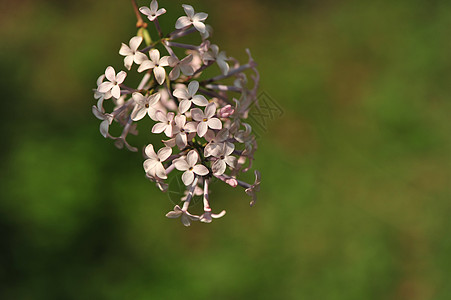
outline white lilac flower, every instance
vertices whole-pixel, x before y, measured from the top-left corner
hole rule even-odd
[[[187,145],[187,141],[188,141],[190,135],[192,135],[191,139],[195,136],[196,128],[196,123],[192,122],[186,122],[186,116],[184,115],[177,115],[175,118],[175,126],[174,130],[176,130],[172,133],[176,134],[175,139],[175,141],[177,145],[180,149],[184,149]]]
[[[211,45],[210,47],[211,51],[206,52],[203,56],[203,60],[206,62],[211,61],[216,61],[220,69],[224,75],[228,74],[230,68],[227,62],[228,58],[226,55],[225,51],[223,51],[219,52],[219,47],[216,45]]]
[[[206,133],[209,128],[218,130],[222,129],[222,123],[218,118],[214,117],[216,110],[216,105],[213,101],[206,106],[205,113],[200,109],[198,108],[191,109],[191,113],[192,117],[195,121],[199,122],[197,129],[197,133],[199,137],[203,137]]]
[[[242,124],[245,128],[245,130],[239,130],[234,136],[236,140],[240,143],[243,143],[247,152],[251,151],[255,140],[255,138],[252,134],[252,128],[249,124],[245,123]]]
[[[155,124],[152,129],[152,133],[160,133],[164,132],[168,137],[172,137],[173,135],[173,124],[174,116],[175,116],[173,112],[170,112],[166,114],[160,111],[157,111],[155,116],[159,123]]]
[[[245,190],[246,194],[247,194],[252,197],[252,201],[250,202],[250,206],[254,206],[256,202],[257,198],[256,192],[260,191],[261,176],[260,172],[256,170],[255,171],[254,173],[256,177],[254,184]]]
[[[144,161],[143,166],[146,173],[153,177],[157,177],[161,179],[166,179],[167,177],[166,171],[162,163],[167,160],[172,153],[172,149],[168,147],[161,148],[156,154],[152,144],[149,144],[145,149],[145,153],[148,159]]]
[[[174,90],[173,95],[180,100],[179,109],[180,113],[185,113],[191,107],[192,103],[199,106],[207,106],[208,100],[202,95],[196,95],[199,88],[199,84],[198,81],[191,81],[188,86],[188,88],[184,87],[182,88],[178,88]]]
[[[135,103],[135,106],[130,116],[133,121],[137,121],[141,120],[147,113],[149,116],[153,115],[153,106],[158,102],[160,98],[160,94],[158,93],[149,96],[145,96],[138,92],[132,93],[132,97]]]
[[[211,156],[215,156],[216,152],[222,147],[222,143],[226,142],[229,136],[229,131],[227,128],[223,128],[215,135],[214,131],[210,130],[209,129],[205,135],[205,138],[208,142],[204,149],[204,156],[207,157]],[[230,146],[233,146],[233,144],[229,143]]]
[[[195,12],[192,6],[183,4],[182,7],[183,7],[186,14],[186,16],[179,17],[175,25],[176,29],[181,29],[186,27],[192,25],[201,33],[205,33],[206,29],[206,25],[202,22],[207,19],[208,15],[208,14],[202,12],[200,13],[195,13]]]
[[[99,87],[98,86],[98,91],[102,93],[106,93],[111,91],[112,96],[117,99],[120,97],[120,84],[122,84],[125,79],[127,74],[123,71],[120,71],[116,76],[116,73],[113,67],[109,66],[110,67],[107,67],[105,72],[105,76],[108,81],[106,82],[101,83]]]
[[[191,225],[191,221],[197,221],[199,220],[199,216],[196,216],[191,214],[187,211],[186,210],[182,210],[177,204],[174,208],[174,210],[166,214],[166,217],[174,219],[175,218],[181,217],[181,220],[184,225],[185,226],[189,226]]]
[[[104,93],[99,92],[98,87],[102,84],[104,79],[105,79],[105,74],[103,74],[99,76],[96,83],[97,85],[97,89],[94,89],[94,98],[97,100],[102,99],[101,105],[97,107],[103,106],[102,105],[103,101],[103,99],[109,99],[112,97],[111,92],[111,91]]]
[[[102,121],[99,128],[101,134],[107,139],[109,128],[114,118],[112,114],[106,114],[104,109],[100,106],[103,99],[99,99],[98,104],[97,106],[93,105],[92,110],[93,114],[100,120],[102,120]]]
[[[152,49],[149,53],[150,60],[145,60],[145,61],[141,63],[140,67],[138,68],[138,72],[142,72],[149,69],[153,69],[154,74],[157,81],[160,85],[165,81],[166,73],[164,68],[163,67],[169,66],[169,61],[168,63],[169,56],[165,56],[160,58],[160,52],[156,49]]]
[[[221,148],[217,151],[216,151],[215,155],[218,159],[213,163],[212,168],[214,175],[221,175],[225,172],[227,165],[228,165],[233,168],[235,167],[236,163],[236,157],[230,155],[232,154],[234,150],[234,146],[231,147],[228,143],[224,143]]]
[[[193,59],[193,55],[191,54],[184,58],[180,61],[176,56],[171,56],[168,61],[169,61],[169,66],[173,68],[169,74],[169,79],[172,80],[176,80],[180,75],[181,71],[184,75],[189,76],[193,75],[194,71],[193,67],[191,65]]]
[[[200,176],[204,176],[209,173],[208,169],[202,164],[197,164],[198,160],[199,160],[199,156],[196,150],[192,150],[187,154],[186,158],[179,158],[174,161],[175,167],[180,171],[185,171],[182,176],[183,183],[187,186],[192,184],[194,180],[196,174]]]
[[[124,64],[127,69],[130,70],[133,63],[134,62],[139,65],[140,64],[144,61],[147,60],[147,56],[143,53],[139,51],[138,52],[138,48],[142,42],[143,38],[138,36],[134,36],[136,37],[131,38],[129,42],[129,46],[123,43],[119,51],[119,55],[125,56],[124,60]]]
[[[156,0],[152,0],[149,7],[144,6],[139,8],[139,11],[143,14],[147,16],[149,20],[153,22],[156,18],[166,13],[166,10],[164,8],[158,9],[158,3]]]

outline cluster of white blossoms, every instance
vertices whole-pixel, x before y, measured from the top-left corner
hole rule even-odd
[[[186,15],[179,18],[176,22],[174,31],[164,36],[157,19],[167,12],[158,6],[157,0],[153,0],[149,7],[142,7],[138,10],[154,23],[159,39],[153,42],[145,26],[139,26],[138,34],[130,39],[128,45],[123,43],[118,53],[124,57],[124,66],[129,72],[134,68],[143,76],[136,88],[125,85],[126,71],[117,71],[111,66],[107,67],[104,74],[99,77],[93,96],[99,101],[92,109],[95,116],[101,120],[100,131],[103,136],[114,140],[118,148],[125,147],[132,151],[139,150],[127,142],[128,134],[138,134],[136,123],[145,118],[152,119],[152,128],[148,130],[162,139],[162,143],[158,150],[153,144],[146,145],[145,152],[146,159],[143,164],[147,178],[154,182],[163,192],[168,189],[167,179],[169,174],[177,170],[181,172],[181,178],[186,188],[185,196],[180,200],[182,204],[176,206],[166,216],[170,218],[180,218],[185,226],[189,226],[192,221],[211,222],[213,218],[223,217],[225,210],[215,215],[210,207],[209,188],[213,181],[221,181],[233,187],[242,187],[248,195],[252,197],[251,206],[255,204],[257,191],[260,185],[260,173],[255,171],[255,182],[250,184],[237,179],[239,173],[250,171],[257,144],[250,125],[245,122],[252,106],[257,104],[257,93],[259,76],[256,65],[248,49],[249,61],[242,65],[208,40],[212,33],[212,27],[204,23],[208,16],[204,13],[196,13],[191,5],[182,5]],[[196,196],[202,196],[204,205],[203,215],[196,215],[189,212],[191,200]],[[199,46],[177,42],[180,38],[200,32]],[[122,131],[121,136],[111,136],[109,127],[114,123],[120,124]],[[218,75],[205,78],[204,71],[211,66]],[[104,106],[106,102],[112,103],[112,112],[106,112]],[[248,82],[246,71],[251,73],[252,82]]]

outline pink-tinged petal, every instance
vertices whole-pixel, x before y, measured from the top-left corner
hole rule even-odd
[[[101,93],[105,93],[111,90],[114,86],[114,84],[110,82],[104,82],[98,87],[98,91]]]
[[[148,114],[150,118],[154,121],[158,121],[156,117],[156,112],[159,111],[153,108],[154,107],[149,107],[148,110]]]
[[[188,93],[190,97],[193,97],[195,95],[199,88],[199,82],[197,81],[191,81],[188,86]]]
[[[225,143],[224,146],[224,155],[228,156],[228,155],[232,154],[235,148],[234,144],[229,143]]]
[[[105,74],[106,78],[110,81],[115,81],[116,79],[116,75],[115,71],[113,67],[110,66],[106,68]]]
[[[159,178],[163,179],[167,179],[167,176],[166,171],[162,164],[163,163],[157,163],[155,167],[155,175]]]
[[[195,108],[191,110],[191,114],[193,119],[196,121],[203,121],[204,117],[204,113],[199,108]]]
[[[147,109],[143,106],[136,105],[138,106],[135,106],[130,116],[133,121],[138,121],[142,119],[146,114],[147,113]]]
[[[101,120],[105,120],[104,114],[101,112],[97,106],[93,105],[92,108],[92,112],[97,119]]]
[[[152,13],[149,7],[142,6],[144,7],[140,7],[139,10],[141,13],[147,16],[150,16]]]
[[[187,65],[191,63],[193,59],[193,54],[189,54],[189,55],[182,59],[181,63],[185,65]]]
[[[163,112],[159,110],[156,113],[156,117],[158,121],[163,123],[167,123],[168,121],[167,115]]]
[[[190,122],[186,124],[184,128],[186,132],[191,133],[196,132],[197,130],[197,123],[193,122]]]
[[[129,41],[130,48],[133,52],[137,52],[136,51],[142,42],[143,38],[139,36],[134,36],[136,37],[131,38],[130,43]]]
[[[168,66],[169,66],[169,60],[170,56],[166,56],[162,57],[159,61],[159,65],[163,67]]]
[[[186,27],[192,24],[192,23],[188,17],[184,16],[177,18],[177,20],[175,26],[176,29],[181,29]]]
[[[177,80],[175,79],[179,78],[180,74],[180,67],[177,66],[173,68],[169,74],[169,78],[172,82],[172,80]]]
[[[198,125],[197,129],[197,133],[199,137],[203,137],[206,133],[208,128],[208,126],[206,122],[200,122]]]
[[[174,90],[173,95],[178,98],[181,99],[189,99],[190,97],[187,88],[178,88]]]
[[[161,133],[167,129],[165,128],[169,126],[168,125],[164,123],[158,123],[154,125],[152,129],[152,133],[157,133],[157,134]]]
[[[156,0],[152,0],[150,5],[150,9],[152,12],[156,12],[158,9],[158,4]]]
[[[149,144],[145,149],[145,153],[148,158],[156,160],[158,158],[156,152],[155,153],[154,148],[152,144]]]
[[[212,170],[215,175],[221,175],[225,172],[226,168],[226,164],[225,162],[221,160],[218,160],[214,162],[212,166]]]
[[[163,147],[165,148],[161,148],[158,152],[157,155],[161,162],[163,162],[167,160],[172,153],[172,148],[168,147]]]
[[[199,32],[204,33],[205,33],[206,29],[206,27],[204,23],[197,21],[193,21],[193,25]]]
[[[173,136],[173,128],[172,123],[171,125],[167,125],[165,130],[164,131],[165,135],[170,138]]]
[[[162,8],[158,10],[157,9],[156,16],[160,16],[166,13],[166,9],[164,8]]]
[[[175,147],[176,143],[175,142],[175,138],[170,139],[165,141],[166,140],[161,141],[165,144],[165,146],[172,148]]]
[[[187,186],[191,184],[194,180],[195,175],[194,174],[192,171],[185,171],[182,176],[182,179],[183,183]]]
[[[226,158],[225,156],[224,162],[225,160],[226,164],[233,168],[236,166],[237,158],[233,156],[227,156]]]
[[[217,118],[212,118],[207,121],[208,127],[209,127],[213,129],[219,130],[222,129],[222,122]]]
[[[208,101],[203,95],[196,95],[192,98],[192,102],[197,105],[200,106],[207,106],[209,102]]]
[[[186,161],[185,159],[182,158],[174,160],[174,164],[177,170],[181,171],[185,171],[189,169],[190,167]]]
[[[133,55],[129,55],[124,58],[124,66],[129,70],[130,70],[132,65],[134,61],[134,57]]]
[[[155,93],[148,97],[148,104],[149,106],[153,106],[160,100],[161,96],[161,94],[159,93]]]
[[[145,172],[149,172],[149,171],[153,170],[158,162],[156,160],[152,159],[149,159],[145,160],[143,164],[143,169],[144,167]]]
[[[101,135],[105,137],[106,138],[108,134],[109,128],[110,123],[108,119],[107,119],[103,121],[102,121],[99,128]]]
[[[189,109],[191,106],[191,102],[192,101],[188,100],[185,99],[181,101],[179,105],[179,110],[181,114],[182,112],[182,114],[189,110]]]
[[[181,212],[170,211],[172,212],[168,212],[166,215],[167,218],[175,219],[176,218],[181,217],[179,216],[183,213],[180,211]]]
[[[175,138],[177,146],[180,148],[178,149],[184,149],[187,145],[187,135],[184,133],[180,133],[178,134],[177,134],[176,138]]]
[[[215,134],[212,130],[208,130],[206,134],[205,135],[205,139],[209,142],[213,141],[215,138]]]
[[[191,5],[183,4],[182,6],[185,12],[188,17],[193,18],[194,16],[194,9]]]
[[[216,111],[216,104],[214,102],[210,102],[212,103],[209,103],[205,109],[205,117],[209,119],[209,118],[213,117]]]
[[[187,156],[186,160],[189,166],[192,167],[196,164],[199,158],[199,157],[198,153],[194,150],[191,150],[187,155]]]
[[[196,13],[193,18],[193,21],[204,21],[208,18],[208,14],[207,13],[199,12],[201,13]]]
[[[194,74],[194,70],[192,66],[188,64],[182,64],[181,63],[180,68],[183,73],[184,74],[188,76],[190,76]]]
[[[144,60],[146,61],[143,61],[138,69],[138,72],[143,72],[143,71],[151,69],[155,67],[155,65],[152,61],[148,60]]]
[[[156,49],[152,49],[151,51],[150,49],[149,56],[152,62],[154,62],[156,64],[159,62],[160,58],[160,52]]]
[[[229,71],[229,65],[223,60],[219,60],[218,58],[217,63],[218,65],[223,74],[223,75],[227,75]]]
[[[168,121],[172,122],[174,120],[175,114],[173,112],[169,112],[167,115],[167,117]]]
[[[191,224],[190,219],[186,214],[182,214],[181,219],[182,224],[186,227],[189,227]]]
[[[203,165],[199,164],[200,165],[195,165],[193,168],[194,173],[198,175],[203,176],[207,175],[209,172],[207,168]]]
[[[134,54],[133,52],[126,44],[122,43],[121,46],[120,51],[119,49],[119,54],[123,56],[133,55]]]
[[[217,142],[223,142],[228,139],[229,135],[229,132],[227,128],[223,128],[225,129],[221,129],[218,133],[216,138]]]
[[[135,53],[134,58],[134,62],[139,65],[140,64],[147,60],[148,59],[146,55],[143,53],[138,51],[138,52]]]
[[[155,77],[157,81],[160,85],[164,83],[166,75],[165,71],[163,67],[156,67],[153,69]]]
[[[127,75],[127,73],[123,71],[121,71],[117,74],[116,79],[117,84],[119,84],[123,83],[123,82],[125,79]]]
[[[120,97],[120,89],[119,85],[114,85],[112,89],[111,88],[111,93],[114,98],[119,99]]]
[[[185,126],[186,122],[186,116],[184,115],[177,115],[175,118],[175,123],[179,129],[181,129]]]

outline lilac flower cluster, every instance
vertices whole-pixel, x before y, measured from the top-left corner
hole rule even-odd
[[[210,207],[209,192],[210,183],[215,178],[233,187],[242,186],[248,195],[252,197],[251,206],[255,204],[257,191],[260,185],[260,173],[255,171],[255,182],[250,184],[237,179],[239,173],[250,171],[257,144],[250,125],[245,122],[252,105],[257,105],[257,94],[259,75],[254,61],[248,49],[249,62],[242,65],[209,41],[212,31],[211,26],[205,24],[208,15],[204,13],[196,13],[191,5],[182,5],[186,15],[179,18],[176,22],[174,31],[164,36],[157,19],[167,12],[163,7],[159,9],[157,1],[153,0],[149,7],[142,7],[138,10],[154,24],[160,38],[153,42],[145,26],[140,26],[137,36],[132,37],[127,45],[123,43],[118,53],[124,57],[124,66],[129,71],[136,65],[138,73],[143,74],[140,82],[135,89],[124,84],[127,75],[125,71],[116,72],[112,66],[107,67],[104,74],[99,77],[93,96],[99,101],[91,108],[95,116],[101,120],[100,131],[103,136],[114,140],[118,148],[125,147],[132,151],[139,150],[127,142],[128,134],[137,134],[136,123],[148,116],[153,122],[152,133],[163,137],[163,146],[157,150],[150,143],[144,150],[146,158],[143,165],[147,178],[154,182],[163,192],[169,188],[166,182],[168,174],[176,170],[181,171],[181,178],[186,188],[186,195],[181,199],[182,207],[177,205],[166,216],[171,219],[180,217],[184,226],[189,226],[192,221],[211,222],[213,218],[223,217],[225,210],[215,215]],[[192,198],[197,195],[203,195],[204,211],[202,215],[194,215],[188,211]],[[175,40],[200,32],[200,45],[195,45],[180,43]],[[218,67],[219,75],[204,79],[203,72],[214,65]],[[123,128],[120,136],[111,136],[110,127],[115,122]],[[105,102],[112,102],[113,112],[107,113],[104,107]],[[251,72],[252,82],[248,82],[246,72]]]

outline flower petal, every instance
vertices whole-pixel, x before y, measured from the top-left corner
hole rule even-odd
[[[191,171],[185,171],[182,176],[182,179],[183,183],[187,186],[191,184],[194,180],[194,173]]]
[[[182,88],[176,88],[173,93],[174,96],[180,99],[188,99],[190,98],[187,87],[186,89],[185,87]]]
[[[110,82],[104,82],[99,85],[98,90],[101,93],[105,93],[111,90],[114,86],[114,84]]]
[[[209,102],[208,101],[203,95],[196,95],[192,98],[192,102],[197,105],[200,106],[207,106]]]
[[[147,157],[155,160],[158,158],[156,152],[155,153],[154,148],[152,144],[149,144],[145,149],[145,153]]]
[[[182,16],[177,19],[175,26],[176,29],[181,29],[186,27],[192,24],[191,19],[186,16]]]
[[[190,100],[187,100],[185,99],[181,101],[179,105],[179,110],[181,114],[182,112],[182,114],[189,110],[189,108],[190,108],[192,104]]]
[[[111,93],[114,98],[119,99],[120,97],[120,89],[119,85],[114,85],[111,90]]]
[[[149,7],[143,6],[144,7],[140,7],[139,10],[141,13],[147,16],[153,15],[152,14],[152,13]]]
[[[106,68],[105,75],[108,80],[113,82],[114,81],[116,80],[116,75],[115,71],[113,67],[110,66]]]
[[[193,18],[194,16],[194,9],[191,5],[183,4],[182,6],[185,12],[188,17]]]
[[[215,175],[221,175],[225,172],[226,168],[226,163],[222,160],[218,160],[214,162],[212,166],[212,170]]]
[[[208,126],[206,122],[201,122],[198,124],[197,131],[199,137],[203,137],[206,133],[208,128]]]
[[[175,123],[178,128],[181,129],[185,126],[186,122],[186,116],[184,115],[177,115],[175,118]]]
[[[129,43],[130,47],[130,48],[133,52],[137,52],[136,51],[142,42],[143,38],[139,36],[136,36],[131,38]]]
[[[188,86],[188,93],[191,98],[195,95],[199,88],[199,82],[197,81],[191,81]]]
[[[129,55],[124,58],[124,66],[129,70],[130,70],[132,65],[134,61],[134,57],[133,55]]]
[[[158,123],[154,125],[152,129],[152,133],[157,133],[157,134],[161,133],[166,130],[166,128],[168,125],[164,123]]]
[[[130,116],[133,121],[138,121],[142,119],[146,114],[147,113],[147,109],[144,106],[136,105],[133,110]]]
[[[199,164],[197,166],[196,164],[193,168],[194,173],[198,175],[203,176],[207,175],[209,173],[208,169],[203,165]]]
[[[191,114],[193,119],[196,121],[203,121],[204,117],[204,113],[199,108],[195,108],[191,110]]]
[[[207,13],[199,12],[201,13],[196,13],[193,18],[193,21],[204,21],[208,18],[208,14]]]
[[[182,158],[174,160],[174,164],[176,169],[180,171],[185,171],[189,169],[190,167],[186,161],[185,159]]]
[[[187,145],[187,135],[184,133],[180,133],[178,134],[177,134],[176,138],[175,138],[177,146],[180,148],[178,149],[184,149]]]
[[[191,150],[187,155],[187,156],[186,160],[189,166],[192,167],[196,164],[199,158],[199,156],[196,150]]]
[[[206,28],[205,24],[199,21],[193,21],[193,25],[199,32],[204,33],[205,33],[206,29]]]
[[[166,171],[162,164],[158,162],[155,167],[155,175],[158,177],[162,179],[167,179],[167,176]]]
[[[158,151],[157,155],[161,162],[163,162],[167,160],[172,153],[172,148],[168,147],[163,147]]]
[[[152,61],[148,60],[144,60],[146,61],[143,61],[138,69],[138,72],[142,72],[146,70],[151,69],[155,67],[155,65]]]
[[[123,82],[125,79],[127,75],[127,73],[123,71],[121,71],[117,74],[116,79],[117,84],[119,84],[123,83]]]
[[[119,49],[119,54],[123,56],[133,55],[134,54],[133,52],[126,44],[122,43],[121,46],[120,51]]]
[[[154,62],[156,64],[159,62],[160,58],[160,52],[156,49],[152,49],[151,51],[150,49],[149,56],[152,62]]]
[[[205,117],[209,119],[209,118],[213,117],[216,111],[216,104],[214,102],[210,102],[212,103],[209,103],[205,109]]]
[[[139,65],[140,64],[147,60],[148,59],[146,55],[143,53],[138,51],[138,52],[135,53],[134,58],[134,62]]]
[[[218,130],[222,129],[222,122],[217,118],[212,118],[208,120],[207,123],[210,128]]]
[[[166,75],[165,70],[164,68],[159,66],[160,67],[156,67],[153,69],[155,77],[158,83],[161,85],[165,80]]]

